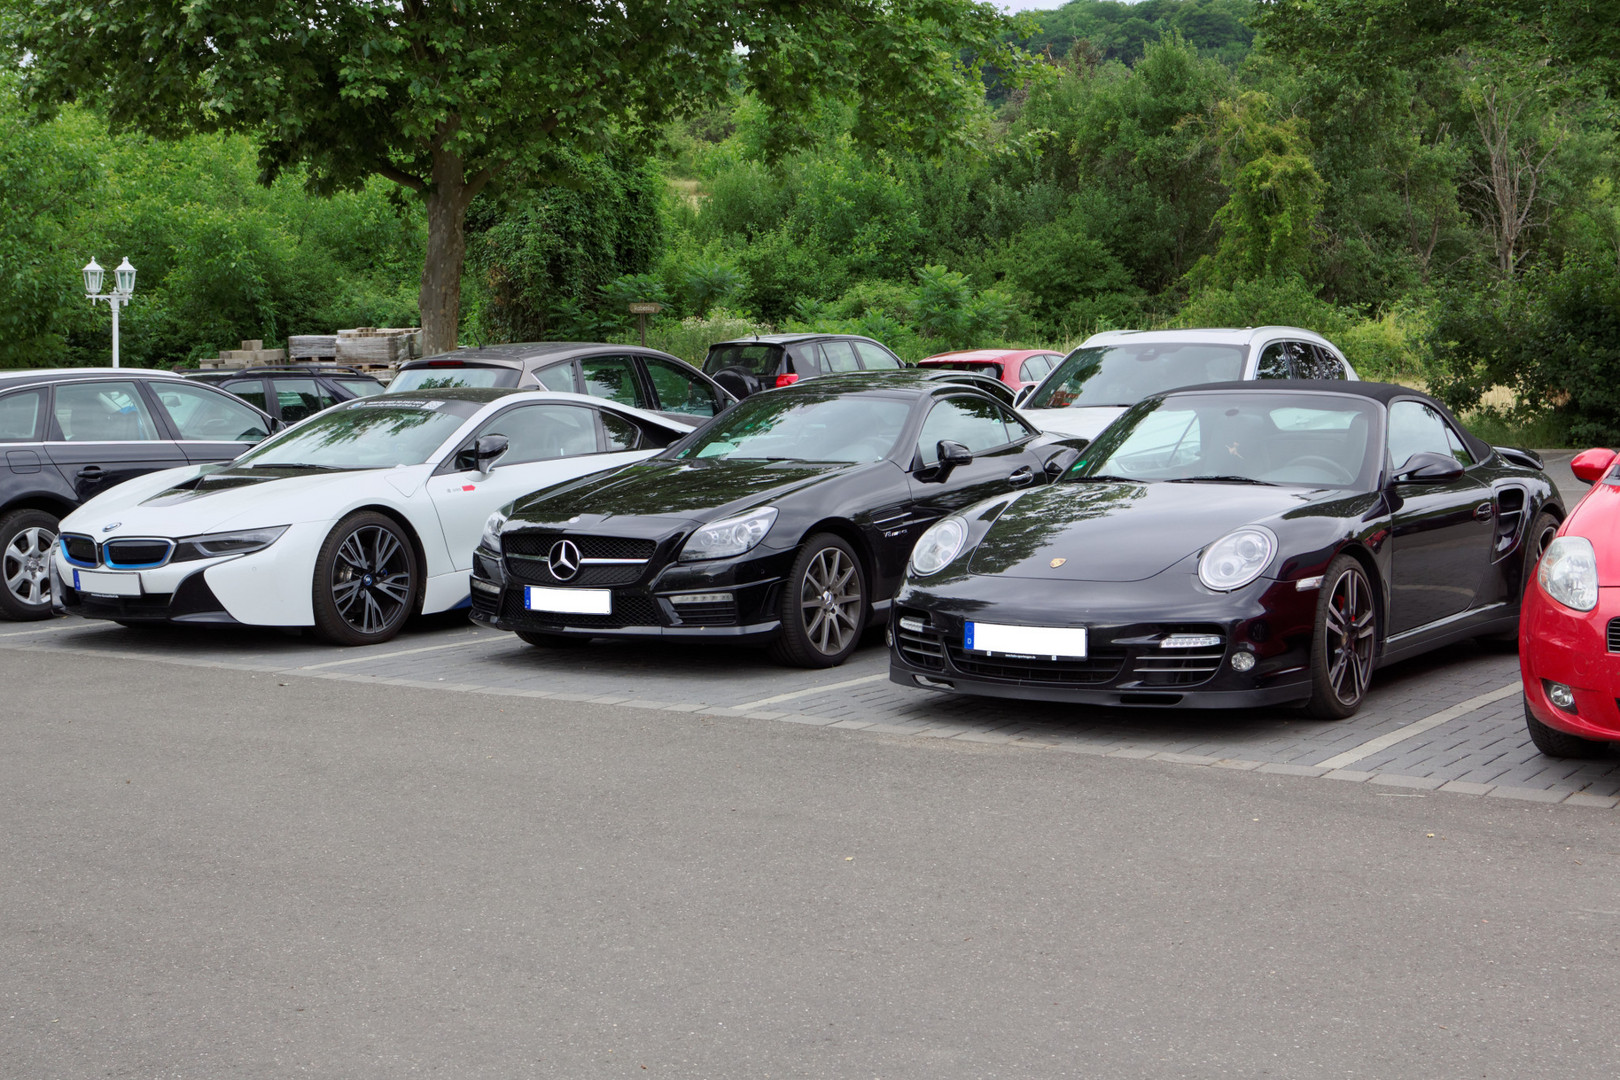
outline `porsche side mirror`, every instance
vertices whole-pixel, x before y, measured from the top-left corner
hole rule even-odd
[[[1081,458],[1081,452],[1073,447],[1064,449],[1046,461],[1044,471],[1049,479],[1056,480],[1062,477]]]
[[[1015,407],[1020,407],[1032,395],[1035,388],[1035,384],[1028,384],[1020,389],[1017,393],[1014,399],[1014,403]]]
[[[1412,455],[1396,473],[1393,480],[1398,483],[1445,483],[1461,477],[1465,471],[1462,464],[1450,455],[1433,452],[1420,452]]]
[[[1615,451],[1603,448],[1592,448],[1577,454],[1570,463],[1570,468],[1576,478],[1588,484],[1594,483],[1603,477],[1614,463],[1617,456]]]
[[[490,434],[478,437],[473,448],[473,465],[481,474],[488,475],[493,469],[498,460],[507,453],[509,446],[509,439],[503,434]]]

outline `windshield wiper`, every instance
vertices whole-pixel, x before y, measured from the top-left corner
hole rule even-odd
[[[1068,481],[1124,482],[1129,483],[1140,483],[1147,482],[1139,479],[1107,474],[1084,474],[1064,478]]]
[[[344,467],[302,462],[257,462],[246,464],[243,468],[252,468],[256,467],[318,471],[347,471]]]
[[[1167,481],[1173,483],[1225,482],[1267,486],[1276,486],[1274,483],[1240,475],[1215,474],[1176,478]]]

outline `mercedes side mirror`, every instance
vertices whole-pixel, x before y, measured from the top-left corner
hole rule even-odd
[[[971,452],[965,445],[949,440],[940,440],[936,446],[938,462],[929,478],[936,482],[944,482],[956,467],[970,464],[974,458]]]
[[[1593,484],[1603,477],[1614,463],[1617,456],[1615,451],[1603,448],[1592,448],[1575,455],[1570,464],[1570,468],[1576,478],[1588,484]]]
[[[1065,448],[1046,461],[1044,470],[1048,478],[1055,481],[1063,476],[1081,458],[1081,452],[1073,448]]]
[[[1394,479],[1396,483],[1446,483],[1461,477],[1465,471],[1463,465],[1453,456],[1436,452],[1420,452],[1412,455],[1395,474]]]
[[[473,465],[480,473],[486,476],[492,471],[498,460],[506,454],[509,448],[509,439],[503,434],[490,434],[478,437],[473,448]]]
[[[1015,407],[1021,407],[1032,394],[1033,394],[1036,384],[1028,384],[1021,388],[1017,393],[1014,399],[1014,403]]]

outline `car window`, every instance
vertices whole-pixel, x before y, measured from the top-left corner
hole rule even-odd
[[[1389,409],[1389,427],[1388,442],[1391,465],[1398,471],[1416,453],[1425,452],[1453,455],[1453,445],[1466,456],[1461,443],[1438,412],[1424,402],[1408,400],[1393,402]],[[1472,464],[1471,458],[1459,457],[1466,464]]]
[[[1256,379],[1288,379],[1290,375],[1288,342],[1272,342],[1263,349],[1257,365]]]
[[[241,379],[231,381],[221,384],[221,388],[239,397],[262,410],[269,411],[267,404],[263,381],[259,379]]]
[[[9,394],[0,398],[0,442],[18,442],[37,441],[40,437],[39,422],[44,410],[44,392],[37,389]]]
[[[847,372],[859,370],[860,364],[852,342],[841,341],[825,341],[820,343],[822,366],[827,372]]]
[[[1024,382],[1036,382],[1050,370],[1050,363],[1044,357],[1035,356],[1025,359],[1021,364],[1017,378]]]
[[[782,359],[783,351],[781,345],[761,343],[731,343],[712,346],[703,365],[704,372],[711,375],[724,370],[740,369],[761,378],[775,375]]]
[[[605,437],[605,450],[609,452],[634,450],[640,447],[643,437],[642,431],[635,425],[626,419],[604,410],[599,413]]]
[[[1458,461],[1466,466],[1474,464],[1474,457],[1466,447],[1459,435],[1450,425],[1445,425],[1445,432],[1450,452]]]
[[[1009,443],[1027,433],[1021,424],[1014,424],[1001,408],[991,401],[966,397],[950,397],[936,402],[925,420],[919,438],[918,453],[925,466],[938,462],[938,442],[947,440],[959,443],[975,454]]]
[[[431,389],[504,387],[518,386],[519,372],[516,368],[504,366],[495,367],[463,366],[455,362],[435,362],[431,365],[401,370],[386,388],[391,392]]]
[[[267,437],[269,432],[263,418],[240,400],[219,391],[195,385],[162,383],[152,387],[183,440],[255,443]]]
[[[64,440],[72,442],[105,441],[155,441],[159,439],[158,430],[134,382],[125,381],[58,384],[55,391],[54,418]]]
[[[666,360],[648,357],[644,362],[657,399],[656,408],[662,411],[697,416],[714,416],[722,407],[720,398],[708,384],[691,373]]]
[[[829,397],[788,392],[752,395],[682,441],[672,455],[675,459],[745,459],[844,462],[875,462],[885,458],[897,445],[913,408],[912,401],[869,394],[836,395]]]
[[[1132,405],[1150,395],[1185,386],[1240,379],[1247,353],[1243,346],[1201,342],[1136,342],[1082,347],[1069,354],[1024,405],[1029,409]]]
[[[385,387],[378,381],[371,379],[354,379],[339,378],[332,380],[338,385],[357,397],[367,397],[376,395],[384,392]]]
[[[596,410],[582,405],[560,404],[533,404],[517,407],[494,418],[482,428],[478,435],[500,433],[509,439],[509,449],[501,464],[516,464],[597,453]]]
[[[897,357],[875,343],[863,341],[857,341],[852,343],[858,354],[864,367],[870,370],[896,369],[903,366]]]
[[[1295,343],[1294,366],[1294,378],[1320,380],[1343,380],[1345,376],[1343,365],[1331,351],[1313,343]]]
[[[643,393],[632,362],[627,357],[592,357],[580,361],[585,393],[622,404],[645,408],[650,406]]]
[[[568,393],[577,392],[574,363],[570,361],[536,370],[533,374],[542,387],[550,391]]]
[[[270,384],[274,387],[282,418],[287,424],[300,421],[337,403],[336,398],[313,379],[273,379]]]

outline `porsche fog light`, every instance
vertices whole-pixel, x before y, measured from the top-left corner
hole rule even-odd
[[[1233,670],[1240,673],[1247,672],[1254,668],[1256,659],[1253,653],[1239,650],[1231,656],[1230,664]]]
[[[679,561],[694,561],[730,557],[743,554],[755,547],[765,538],[777,516],[776,507],[767,507],[709,524],[695,531],[680,551]]]
[[[1554,599],[1566,606],[1579,611],[1590,611],[1595,607],[1598,597],[1598,581],[1594,549],[1588,539],[1578,536],[1557,536],[1542,555],[1537,573],[1540,586]]]
[[[502,551],[500,536],[501,530],[508,521],[508,517],[503,511],[495,511],[485,522],[479,543],[489,551],[498,553]]]
[[[1217,541],[1207,549],[1199,563],[1199,576],[1204,585],[1215,591],[1229,592],[1247,585],[1259,577],[1269,564],[1277,548],[1277,540],[1270,530],[1257,526],[1249,526],[1235,531]]]
[[[960,518],[952,516],[944,518],[924,532],[915,545],[911,558],[911,571],[920,576],[927,576],[937,573],[955,559],[960,552],[967,535],[966,523]]]
[[[176,562],[254,553],[270,546],[287,530],[288,525],[258,529],[206,534],[183,538],[177,542],[171,561]]]

